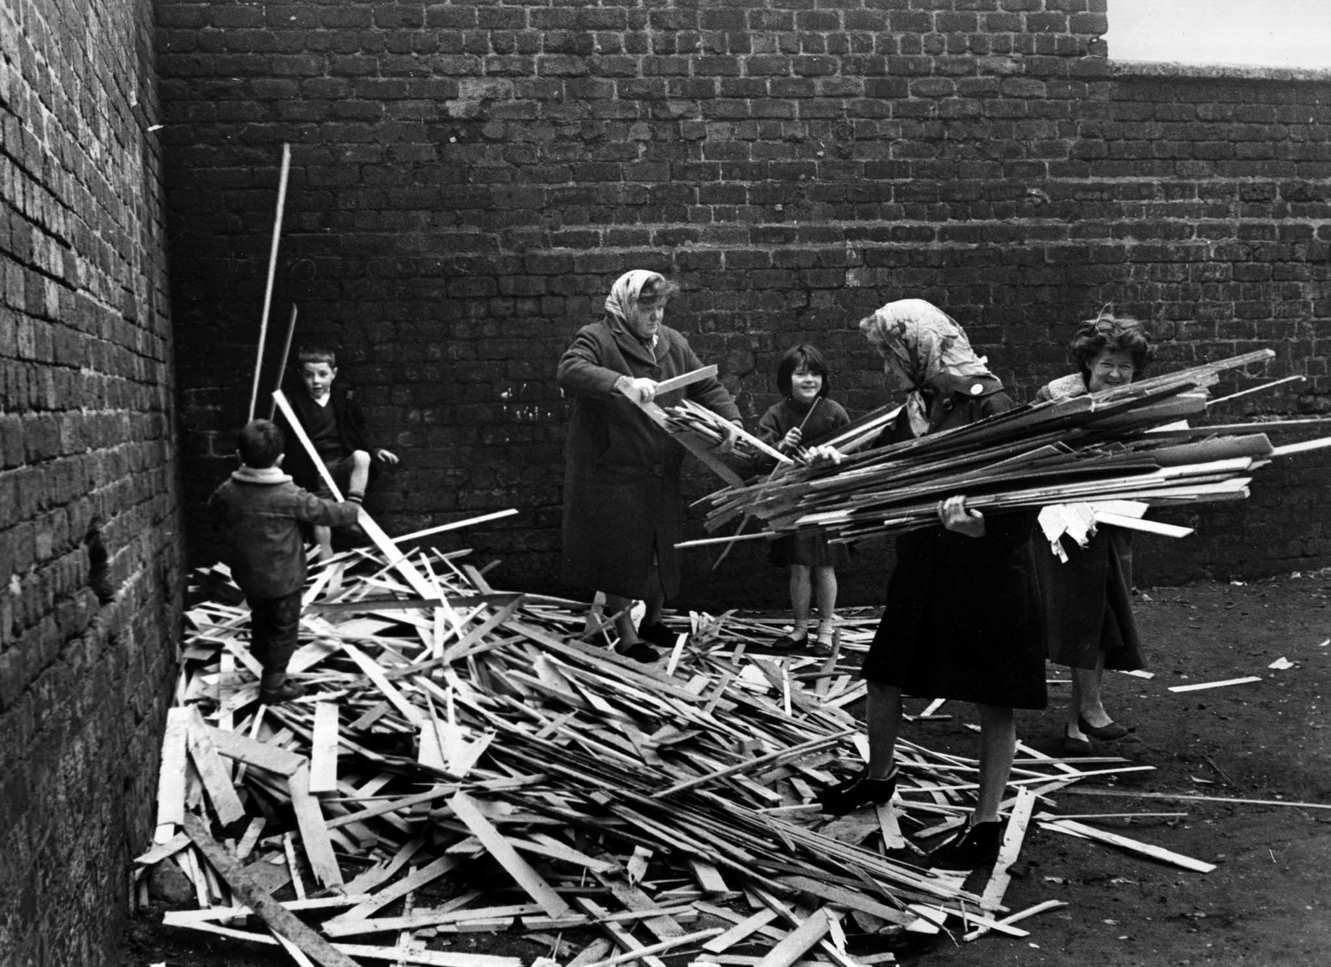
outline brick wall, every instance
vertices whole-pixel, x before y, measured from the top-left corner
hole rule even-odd
[[[183,552],[180,531],[158,146],[147,127],[158,120],[150,0],[28,0],[0,5],[0,737],[0,961],[7,965],[110,964],[126,910],[129,862],[151,835],[160,731],[174,666]]]
[[[231,434],[245,414],[260,316],[281,143],[291,142],[293,159],[273,316],[279,333],[291,302],[300,305],[299,337],[335,341],[344,351],[342,378],[354,380],[406,464],[371,497],[371,508],[393,532],[514,505],[523,516],[458,539],[502,560],[500,581],[541,588],[554,582],[565,411],[553,379],[554,362],[577,326],[594,317],[614,276],[632,266],[670,270],[685,286],[669,317],[722,372],[751,422],[772,402],[775,359],[793,342],[810,338],[830,355],[840,397],[855,412],[882,401],[877,363],[854,329],[860,316],[894,297],[924,296],[955,314],[1021,399],[1066,368],[1063,350],[1073,324],[1109,300],[1152,321],[1163,343],[1162,369],[1270,344],[1280,353],[1271,375],[1308,374],[1303,387],[1234,405],[1228,412],[1323,412],[1329,403],[1325,347],[1315,337],[1328,323],[1325,205],[1331,137],[1326,80],[1167,79],[1118,73],[1105,51],[1106,0],[904,0],[669,2],[200,2],[159,0],[159,33],[188,505],[194,508],[230,466]],[[1185,542],[1142,541],[1143,580],[1253,573],[1331,563],[1331,537],[1281,508],[1325,500],[1325,460],[1310,455],[1287,470],[1266,470],[1249,504],[1202,514],[1203,535]],[[686,585],[689,600],[721,605],[783,600],[783,580],[751,581],[762,555],[743,547],[713,576],[705,553]],[[874,600],[888,552],[869,548],[842,581],[846,600]],[[201,559],[212,551],[202,531],[192,546]],[[1227,383],[1222,392],[1255,383],[1257,373]]]

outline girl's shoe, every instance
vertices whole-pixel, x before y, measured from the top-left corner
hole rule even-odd
[[[1114,740],[1122,738],[1129,734],[1133,729],[1112,721],[1104,726],[1093,726],[1084,717],[1079,715],[1078,720],[1078,725],[1081,731],[1092,738],[1104,741]]]
[[[819,804],[823,811],[835,815],[842,815],[869,804],[884,804],[890,801],[895,791],[900,770],[894,768],[886,778],[869,778],[867,768],[854,776],[819,792]]]
[[[806,631],[798,636],[792,635],[788,635],[774,641],[768,646],[770,650],[784,652],[802,650],[807,649],[809,644],[809,637]]]
[[[1002,824],[999,820],[973,824],[962,831],[930,853],[928,859],[929,866],[937,869],[962,871],[990,867],[996,862],[1002,839]]]
[[[638,634],[640,638],[653,645],[668,650],[674,648],[677,640],[677,634],[658,621],[650,624],[643,624],[638,629]]]

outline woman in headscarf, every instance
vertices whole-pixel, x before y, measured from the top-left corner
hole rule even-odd
[[[1143,667],[1143,655],[1131,606],[1132,552],[1130,532],[1102,524],[1084,547],[1068,547],[1066,563],[1050,554],[1037,554],[1048,615],[1050,659],[1071,669],[1072,690],[1062,742],[1065,754],[1084,756],[1092,753],[1091,740],[1116,740],[1128,735],[1130,728],[1113,720],[1104,707],[1101,688],[1104,668],[1131,670]],[[1128,316],[1115,316],[1107,305],[1096,318],[1080,323],[1069,350],[1078,371],[1048,383],[1035,396],[1040,401],[1068,398],[1123,386],[1143,375],[1152,355],[1152,345],[1140,322]]]
[[[606,612],[615,614],[620,652],[643,662],[659,657],[650,643],[669,648],[675,638],[660,621],[665,601],[677,593],[680,573],[674,544],[680,539],[682,512],[679,475],[685,449],[643,414],[636,402],[678,403],[685,395],[736,424],[741,414],[727,390],[713,377],[661,397],[656,394],[657,383],[697,369],[702,365],[683,334],[663,324],[665,306],[678,287],[659,273],[636,268],[618,277],[605,301],[603,319],[580,329],[558,363],[557,380],[562,390],[574,400],[567,442],[563,513],[563,569],[566,580],[587,590],[605,592]],[[647,605],[641,624],[635,628],[628,609],[638,599]]]
[[[896,565],[889,579],[884,613],[861,672],[868,686],[866,714],[870,756],[867,768],[846,781],[825,790],[819,799],[828,812],[842,813],[866,804],[889,802],[897,782],[894,751],[902,710],[902,694],[976,702],[981,722],[980,780],[977,802],[968,825],[930,855],[931,866],[967,870],[994,862],[1002,836],[998,810],[1011,767],[1015,746],[1014,707],[1045,707],[1044,640],[1031,537],[1036,517],[1028,512],[987,516],[967,508],[964,494],[938,501],[938,526],[903,533],[896,541]],[[867,341],[880,353],[890,388],[911,393],[886,443],[958,427],[1009,410],[1014,404],[982,358],[976,356],[959,324],[924,300],[908,299],[889,303],[859,323]]]

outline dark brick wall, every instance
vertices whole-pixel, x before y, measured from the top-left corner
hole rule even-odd
[[[554,362],[577,326],[595,316],[608,285],[621,270],[639,265],[675,272],[685,289],[670,318],[722,372],[751,421],[773,400],[772,369],[788,344],[810,338],[830,355],[841,399],[855,412],[881,401],[877,364],[854,330],[859,316],[893,298],[922,295],[952,311],[1022,399],[1066,368],[1063,349],[1073,324],[1109,300],[1152,321],[1163,342],[1162,368],[1271,344],[1281,354],[1272,374],[1307,373],[1303,388],[1232,407],[1296,413],[1326,409],[1327,241],[1324,217],[1331,135],[1326,82],[1162,79],[1117,75],[1105,49],[1106,0],[729,0],[725,2],[365,2],[217,3],[159,0],[159,36],[188,505],[194,508],[230,467],[231,433],[245,413],[259,323],[281,143],[292,143],[293,163],[273,315],[278,332],[291,301],[300,304],[301,337],[333,340],[345,351],[341,377],[355,381],[406,463],[372,495],[371,508],[393,532],[513,505],[523,516],[458,539],[503,560],[499,580],[536,588],[554,584],[565,409],[553,381]],[[1291,471],[1266,470],[1249,504],[1202,514],[1203,536],[1184,542],[1142,541],[1142,577],[1156,582],[1331,563],[1329,536],[1282,508],[1321,506],[1327,460],[1304,456]],[[752,580],[762,555],[743,547],[713,576],[701,554],[687,597],[713,606],[784,599],[783,579]],[[875,598],[887,552],[869,548],[843,578],[846,601]],[[209,539],[199,531],[192,551],[209,556]]]
[[[0,732],[0,961],[6,965],[111,964],[126,910],[129,861],[149,840],[152,828],[160,728],[171,685],[179,623],[182,562],[160,171],[157,139],[147,128],[158,119],[151,10],[148,0],[34,0],[0,4]]]

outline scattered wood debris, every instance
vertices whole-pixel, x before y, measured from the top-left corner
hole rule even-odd
[[[525,941],[544,966],[597,967],[633,962],[662,967],[664,955],[722,964],[883,964],[908,934],[1027,935],[1028,917],[1059,901],[1014,913],[1002,901],[1031,816],[1040,827],[1183,863],[1175,854],[1056,817],[1050,796],[1080,779],[1141,769],[1118,759],[1059,760],[1021,746],[1012,775],[1007,831],[998,868],[975,884],[924,868],[923,854],[909,844],[964,823],[976,785],[976,761],[902,740],[898,752],[903,778],[894,805],[831,819],[813,804],[816,789],[857,767],[866,747],[849,707],[865,693],[850,658],[872,638],[872,617],[843,620],[832,654],[776,655],[767,646],[783,634],[782,622],[732,614],[671,616],[682,639],[667,663],[646,667],[582,638],[587,606],[549,596],[496,591],[462,553],[423,549],[389,558],[375,548],[345,553],[314,570],[292,670],[306,697],[278,706],[257,705],[257,668],[248,650],[248,613],[223,566],[198,572],[178,691],[164,738],[155,842],[137,861],[140,874],[157,863],[176,863],[193,884],[198,909],[169,913],[171,926],[284,947],[297,963],[443,964],[452,967],[517,967],[510,952]],[[476,943],[498,933],[504,955],[477,952]]]

